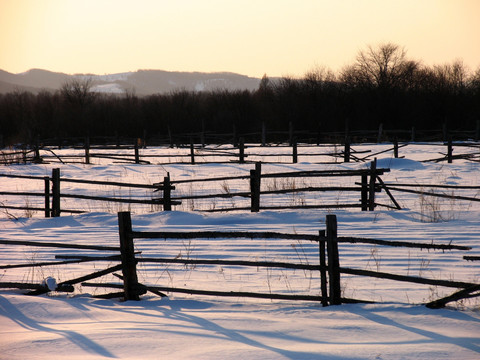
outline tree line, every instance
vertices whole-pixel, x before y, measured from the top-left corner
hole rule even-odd
[[[101,94],[90,91],[92,84],[89,79],[70,81],[54,92],[43,91],[37,94],[18,91],[0,95],[0,133],[6,146],[16,143],[33,143],[36,139],[95,136],[141,137],[147,132],[150,136],[208,131],[219,133],[232,133],[233,129],[239,134],[260,132],[263,125],[270,131],[286,131],[290,127],[312,133],[340,132],[360,130],[376,130],[382,123],[384,129],[409,130],[413,127],[419,130],[437,130],[443,127],[452,130],[474,130],[480,121],[480,67],[471,73],[461,61],[440,65],[428,66],[408,58],[405,49],[395,44],[388,43],[368,47],[358,53],[354,62],[336,73],[326,68],[315,68],[300,78],[285,77],[272,80],[265,75],[255,91],[237,91],[219,90],[207,92],[179,90],[173,92],[139,97],[131,90],[121,95]]]

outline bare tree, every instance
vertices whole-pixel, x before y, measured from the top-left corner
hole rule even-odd
[[[73,105],[77,105],[81,108],[83,108],[91,102],[95,98],[95,93],[91,92],[92,84],[92,78],[78,79],[75,78],[64,83],[61,88],[60,91],[62,95],[66,101]]]
[[[368,46],[367,49],[359,52],[353,65],[348,66],[341,72],[340,79],[344,82],[352,86],[375,87],[383,89],[391,88],[401,86],[403,87],[409,83],[409,79],[418,67],[418,63],[407,60],[405,50],[397,45],[390,43],[385,43],[376,47]]]

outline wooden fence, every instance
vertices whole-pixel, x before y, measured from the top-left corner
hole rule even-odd
[[[254,168],[249,175],[240,176],[178,180],[172,180],[169,175],[165,176],[163,181],[155,184],[140,184],[65,178],[60,176],[60,168],[52,169],[52,177],[45,177],[4,174],[0,174],[0,177],[17,178],[21,179],[42,181],[44,183],[43,190],[34,192],[0,191],[0,196],[40,197],[44,199],[44,207],[20,206],[7,205],[2,202],[0,208],[31,211],[43,211],[46,217],[57,217],[64,213],[80,213],[86,211],[75,209],[63,209],[61,205],[61,198],[132,204],[162,205],[164,211],[171,211],[174,206],[182,204],[182,201],[206,199],[245,198],[250,198],[250,206],[246,207],[239,206],[208,209],[203,211],[232,211],[245,210],[255,212],[262,210],[329,208],[359,208],[363,211],[373,211],[378,205],[396,209],[401,208],[379,176],[390,170],[376,168],[376,161],[372,161],[370,169],[348,170],[302,171],[261,174],[261,163],[256,163]],[[329,204],[312,204],[265,206],[261,204],[261,195],[279,195],[304,193],[313,192],[322,193],[326,192],[353,193],[361,194],[357,202],[337,202]],[[63,193],[61,183],[69,183],[113,186],[123,188],[141,188],[153,190],[151,199],[138,199]],[[323,186],[293,187],[283,189],[261,190],[262,179],[272,179],[279,178],[286,179],[311,178],[313,177],[343,178],[348,177],[359,179],[351,186]],[[171,193],[181,184],[196,184],[210,182],[225,182],[233,180],[247,181],[251,191],[184,195],[175,196]],[[384,188],[394,205],[381,204],[376,201],[376,193]],[[162,191],[162,196],[158,198],[153,198],[153,192]]]
[[[398,150],[410,144],[408,142],[400,143],[395,139],[391,142],[392,148],[373,153],[369,150],[358,151],[353,148],[349,136],[340,144],[317,145],[319,152],[302,152],[302,148],[313,148],[311,144],[299,144],[296,138],[293,138],[289,144],[276,144],[274,148],[279,149],[287,147],[292,149],[290,153],[281,152],[273,153],[255,152],[255,148],[260,147],[252,144],[245,146],[245,139],[241,138],[232,145],[220,147],[216,146],[208,147],[203,144],[196,144],[192,141],[186,144],[177,144],[178,152],[167,151],[162,154],[159,150],[156,154],[142,153],[141,149],[146,149],[146,144],[144,140],[136,139],[127,145],[91,145],[89,138],[85,138],[82,145],[75,145],[69,148],[77,152],[66,155],[58,153],[54,147],[36,144],[28,148],[24,146],[22,150],[0,150],[0,164],[39,163],[45,162],[74,163],[90,164],[94,158],[99,159],[106,159],[113,162],[144,164],[186,164],[209,163],[230,163],[235,162],[242,163],[262,161],[264,163],[297,163],[300,158],[325,157],[330,160],[315,163],[329,164],[336,163],[340,160],[344,162],[366,162],[383,153],[392,152],[395,158],[400,157]],[[454,142],[450,139],[444,142],[446,149],[442,156],[424,160],[426,162],[437,162],[446,161],[451,164],[454,160],[465,159],[471,161],[480,162],[480,144],[476,142]],[[335,151],[321,152],[322,147],[334,145]],[[454,154],[454,149],[464,149],[467,148],[477,150],[468,152],[462,151]],[[291,157],[291,161],[279,160]]]
[[[104,295],[102,297],[118,297],[123,296],[125,300],[139,300],[141,295],[149,291],[161,296],[168,296],[163,292],[217,296],[244,297],[288,300],[319,301],[323,306],[373,301],[344,298],[341,293],[341,274],[347,274],[372,277],[397,281],[462,289],[450,295],[430,302],[425,305],[431,308],[443,307],[449,302],[472,297],[479,296],[480,285],[467,282],[425,278],[421,277],[400,275],[376,271],[347,268],[341,266],[338,245],[342,243],[355,244],[359,243],[383,246],[404,247],[434,250],[470,250],[470,247],[448,244],[421,243],[350,237],[339,237],[337,233],[337,220],[335,215],[326,215],[326,229],[319,231],[318,235],[310,234],[292,234],[273,232],[219,232],[215,231],[195,232],[141,232],[133,230],[130,212],[119,212],[118,217],[120,247],[80,245],[60,243],[52,243],[25,241],[0,240],[0,244],[95,250],[120,252],[120,255],[105,256],[57,255],[56,258],[68,260],[31,264],[1,265],[0,269],[46,266],[93,261],[119,261],[121,264],[80,277],[61,282],[53,289],[44,284],[30,284],[19,282],[0,282],[0,287],[9,288],[34,289],[30,294],[41,294],[51,291],[74,292],[73,285],[81,283],[85,287],[117,288],[123,291]],[[146,285],[139,283],[136,267],[139,262],[145,263],[164,264],[220,265],[242,267],[296,269],[318,272],[319,295],[245,292],[193,289]],[[197,238],[246,239],[292,239],[318,243],[318,264],[312,264],[264,261],[206,259],[158,258],[136,257],[134,239],[163,239],[171,241],[175,239],[199,239]],[[121,270],[123,275],[113,274],[122,280],[124,284],[104,283],[92,283],[84,282]]]

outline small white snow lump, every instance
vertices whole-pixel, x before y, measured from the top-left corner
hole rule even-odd
[[[43,280],[42,285],[46,286],[50,291],[52,291],[56,290],[57,287],[57,283],[55,278],[51,277],[48,277]]]

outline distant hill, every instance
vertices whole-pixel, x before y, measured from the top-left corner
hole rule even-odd
[[[72,75],[37,69],[32,69],[24,73],[14,74],[0,70],[0,94],[17,90],[37,93],[42,90],[53,91],[60,89],[62,85],[70,80],[90,78],[92,82],[92,91],[107,93],[122,93],[134,91],[139,96],[160,93],[165,93],[177,90],[202,91],[209,91],[222,89],[229,90],[254,90],[258,88],[261,79],[238,74],[225,72],[212,73],[190,72],[173,72],[158,70],[140,70],[133,72],[103,75],[85,74],[78,74]]]

